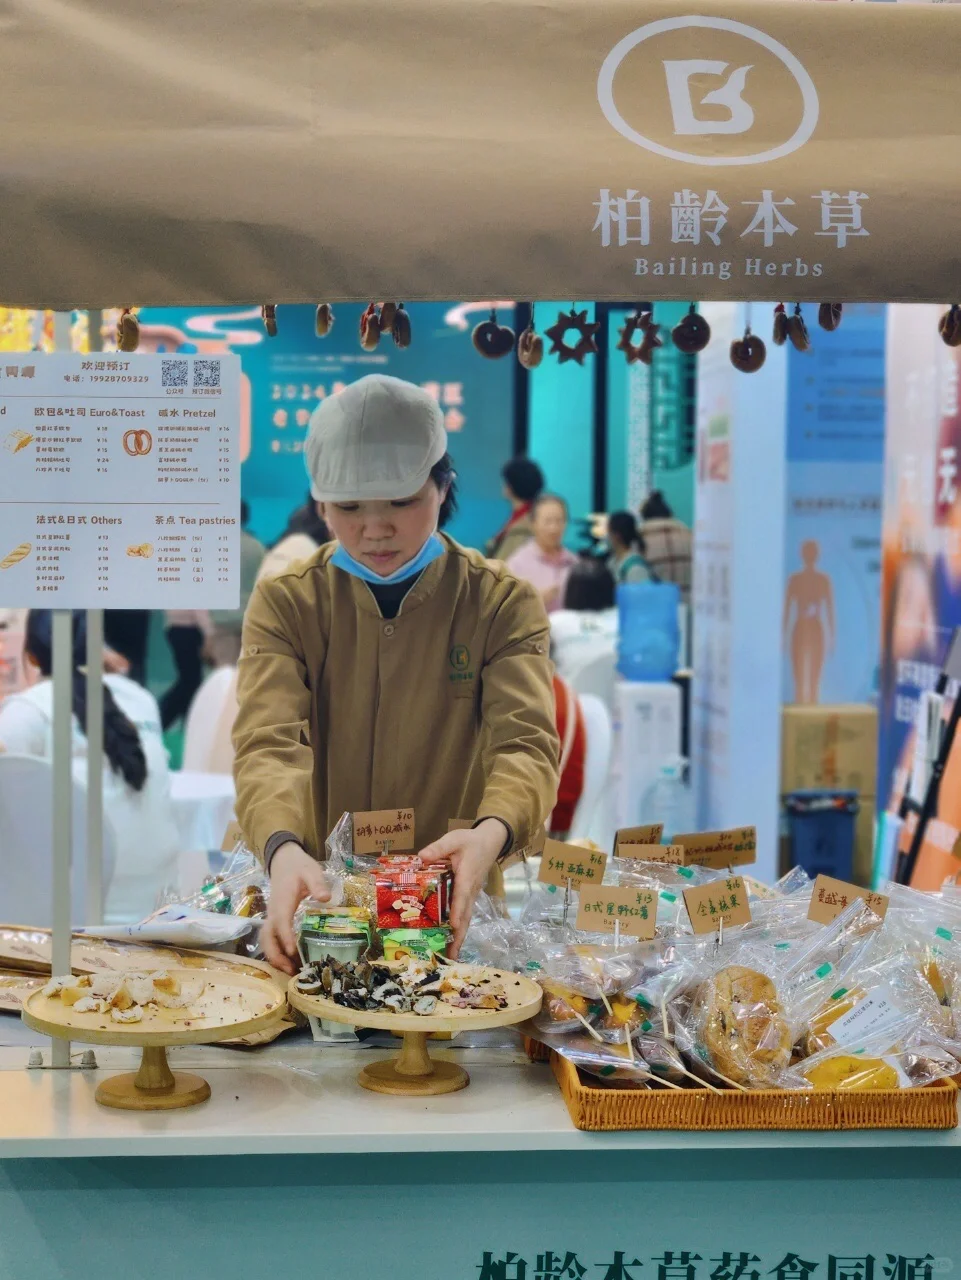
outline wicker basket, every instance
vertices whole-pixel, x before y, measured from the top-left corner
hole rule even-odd
[[[548,1063],[551,1058],[551,1050],[546,1046],[540,1042],[525,1036],[523,1039],[524,1048],[530,1062],[535,1063]]]
[[[912,1090],[863,1092],[741,1091],[623,1089],[588,1084],[571,1062],[553,1053],[552,1066],[575,1128],[592,1131],[660,1130],[818,1130],[891,1129],[950,1129],[958,1126],[957,1086],[952,1082]]]

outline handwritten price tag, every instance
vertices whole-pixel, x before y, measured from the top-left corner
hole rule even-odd
[[[808,918],[813,921],[824,924],[830,923],[852,902],[861,898],[874,913],[883,919],[886,913],[889,901],[887,896],[865,890],[855,885],[832,878],[822,874],[817,877],[814,884]]]
[[[415,847],[415,818],[413,808],[353,813],[353,853],[358,854],[383,853],[388,845],[391,853],[413,851]]]
[[[724,927],[748,924],[751,920],[748,893],[742,877],[735,876],[683,891],[685,903],[694,933],[699,934],[715,932],[723,918]]]
[[[569,881],[572,888],[580,889],[584,884],[601,885],[607,862],[607,854],[581,846],[547,839],[541,859],[538,878],[541,883],[565,888]]]
[[[644,846],[657,845],[661,840],[663,832],[663,824],[655,823],[642,826],[620,829],[616,832],[614,852],[616,856],[639,857],[628,846],[640,845]]]
[[[680,867],[685,865],[685,848],[680,845],[664,845],[656,843],[653,844],[632,844],[621,846],[619,857],[632,860],[657,863]]]
[[[674,843],[685,847],[685,865],[698,866],[719,870],[729,867],[753,864],[756,860],[756,828],[751,826],[720,831],[674,835]]]
[[[639,939],[648,940],[655,936],[657,909],[657,895],[655,891],[624,887],[600,887],[596,890],[584,885],[581,890],[575,927],[590,932],[601,932],[614,934],[618,925],[620,933]]]

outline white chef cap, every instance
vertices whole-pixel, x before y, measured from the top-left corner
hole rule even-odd
[[[311,416],[304,454],[315,500],[332,502],[407,498],[418,492],[428,480],[431,469],[446,453],[447,439],[442,410],[434,398],[417,386],[389,376],[373,375],[363,378],[323,401]]]

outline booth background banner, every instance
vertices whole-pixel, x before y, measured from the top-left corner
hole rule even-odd
[[[937,306],[895,306],[888,308],[887,342],[885,479],[882,560],[882,637],[879,795],[895,808],[904,789],[913,745],[913,731],[920,692],[934,687],[955,627],[961,625],[961,497],[959,471],[961,452],[961,407],[959,401],[959,351],[946,348],[937,334]],[[928,825],[914,881],[921,888],[939,888],[947,874],[961,866],[950,854],[961,825],[961,750],[955,745],[942,780],[938,813]],[[958,690],[952,683],[948,692],[954,697]]]
[[[789,703],[847,704],[872,701],[877,697],[880,641],[880,559],[884,421],[884,366],[885,308],[878,304],[846,307],[841,327],[831,335],[815,331],[811,352],[788,351],[783,700]]]
[[[7,243],[24,247],[0,260],[0,295],[7,304],[49,308],[449,297],[940,299],[961,265],[961,250],[948,230],[961,156],[961,115],[953,108],[961,83],[961,13],[957,5],[829,4],[734,0],[700,16],[679,0],[488,0],[391,0],[209,0],[130,5],[119,0],[11,0],[4,10],[0,213]]]
[[[310,416],[322,399],[368,373],[383,373],[407,379],[428,389],[442,405],[455,467],[463,478],[459,511],[448,531],[467,545],[481,546],[505,520],[510,510],[501,495],[500,467],[512,452],[513,412],[513,363],[507,360],[494,364],[479,358],[470,341],[470,328],[487,314],[460,302],[420,304],[413,310],[414,343],[404,350],[385,339],[374,352],[363,352],[358,343],[360,304],[338,305],[333,328],[325,339],[316,338],[312,306],[285,306],[278,314],[278,336],[268,339],[257,307],[220,311],[207,308],[145,308],[141,313],[141,350],[196,350],[205,355],[232,350],[241,356],[243,379],[240,432],[242,492],[251,509],[251,529],[268,543],[280,535],[292,510],[306,500],[309,486],[302,453]]]
[[[777,877],[781,667],[780,646],[784,553],[786,352],[772,346],[763,369],[749,378],[735,372],[728,359],[731,339],[743,333],[751,307],[708,303],[703,310],[712,330],[712,339],[699,361],[694,547],[693,622],[694,659],[691,746],[698,827],[707,830],[754,824],[757,828],[757,874],[763,881]]]

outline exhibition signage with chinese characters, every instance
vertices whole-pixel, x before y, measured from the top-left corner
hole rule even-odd
[[[231,355],[208,359],[193,356],[36,354],[8,357],[0,367],[0,527],[0,604],[14,607],[159,609],[188,607],[234,609],[239,604],[239,473],[238,469],[239,359]]]
[[[951,109],[960,82],[961,6],[954,4],[775,4],[761,0],[726,0],[702,10],[681,0],[521,1],[505,7],[396,0],[372,24],[368,8],[345,0],[273,0],[269,25],[238,22],[227,0],[178,7],[176,24],[158,29],[150,5],[124,8],[124,37],[111,52],[112,84],[136,83],[138,117],[154,123],[134,130],[112,95],[87,92],[102,74],[102,21],[96,5],[21,5],[4,69],[7,98],[30,103],[28,127],[9,127],[0,137],[0,166],[23,179],[0,190],[0,210],[7,242],[31,247],[0,259],[0,294],[10,305],[55,308],[104,305],[104,299],[146,298],[155,306],[246,304],[254,297],[305,303],[323,299],[531,298],[942,302],[960,262],[949,228],[961,155],[961,117]],[[217,67],[256,67],[256,85],[183,69],[185,56],[215,50]],[[375,70],[405,69],[403,92],[392,95],[388,122],[381,95],[357,93]],[[378,191],[391,192],[388,235],[383,202],[370,188],[375,173]],[[170,116],[170,83],[179,75],[176,119]],[[70,209],[70,252],[63,245],[63,210]],[[143,76],[141,48],[159,73]]]

